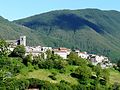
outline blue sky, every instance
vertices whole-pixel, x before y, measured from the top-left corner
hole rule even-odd
[[[96,8],[104,10],[116,10],[120,11],[120,0],[0,0],[0,16],[2,16],[7,19],[12,20],[14,20],[30,16],[37,14],[43,13],[49,11],[53,10],[70,9],[77,9],[92,8]]]

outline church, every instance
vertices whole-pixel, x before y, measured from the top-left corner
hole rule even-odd
[[[10,44],[11,48],[12,47],[19,45],[23,45],[26,46],[26,36],[19,36],[21,37],[17,40],[6,40],[6,42]]]

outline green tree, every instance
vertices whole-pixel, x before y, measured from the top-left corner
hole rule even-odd
[[[79,57],[78,56],[75,52],[71,52],[68,57],[68,63],[71,65],[76,65],[80,66],[83,65],[87,65],[87,61],[86,60]]]
[[[23,63],[26,65],[28,65],[28,62],[32,63],[32,55],[31,54],[24,57],[26,58],[23,59]]]
[[[72,52],[71,52],[68,57],[70,59],[78,59],[79,58],[77,54],[78,53]]]
[[[112,87],[113,90],[120,90],[120,84],[115,82]]]
[[[65,82],[64,81],[60,81],[59,87],[58,85],[59,90],[73,90],[71,86]]]
[[[97,78],[100,78],[102,74],[102,69],[100,65],[96,65],[98,66],[94,67],[94,70],[96,73]]]
[[[100,79],[102,75],[102,70],[100,65],[98,65],[94,67],[93,70],[96,74],[96,77],[94,83],[96,87],[98,86]]]
[[[52,60],[62,60],[64,59],[60,56],[56,54],[52,54],[51,57]]]
[[[8,42],[7,44],[4,40],[0,40],[0,56],[7,56],[9,51],[8,48],[9,44],[8,46]]]
[[[3,82],[4,78],[4,71],[1,70],[0,73],[0,83]]]
[[[13,57],[19,57],[24,58],[25,54],[26,51],[24,46],[22,45],[18,45],[18,47],[17,45],[11,54]]]
[[[109,81],[109,78],[110,74],[108,69],[103,69],[102,72],[102,76],[103,80],[102,78],[101,83],[103,85],[107,85]]]
[[[52,55],[53,54],[51,50],[48,50],[46,51],[47,59],[50,59]]]
[[[54,68],[58,69],[62,69],[66,67],[68,64],[66,61],[62,60],[55,60],[53,61],[54,65]]]
[[[88,84],[88,82],[90,79],[92,75],[91,71],[92,72],[91,70],[92,69],[87,66],[80,66],[75,70],[75,75],[76,73],[77,77],[79,80],[81,84]]]

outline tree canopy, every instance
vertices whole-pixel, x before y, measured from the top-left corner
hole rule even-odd
[[[17,46],[16,46],[11,54],[13,57],[19,57],[24,58],[26,51],[24,46],[23,45],[19,45]]]
[[[0,56],[7,56],[9,52],[8,47],[8,42],[7,44],[4,40],[0,40]]]

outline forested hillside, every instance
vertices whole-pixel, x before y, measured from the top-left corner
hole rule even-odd
[[[84,9],[80,10],[58,10],[33,16],[23,19],[15,21],[13,22],[24,26],[25,26],[34,30],[34,32],[39,39],[41,39],[44,44],[48,46],[57,47],[61,46],[70,48],[75,49],[75,48],[79,49],[83,51],[87,51],[90,53],[104,54],[105,55],[109,57],[113,60],[118,60],[120,57],[120,16],[120,12],[114,11],[104,11],[96,9]]]
[[[40,90],[120,90],[120,77],[119,79],[120,73],[120,60],[114,68],[101,68],[101,66],[99,64],[95,66],[88,60],[80,58],[75,52],[71,52],[68,57],[67,59],[64,59],[58,55],[53,53],[49,50],[45,52],[47,57],[45,59],[44,57],[44,53],[40,53],[42,54],[37,56],[32,56],[32,54],[26,55],[25,54],[25,48],[23,45],[19,45],[11,52],[10,53],[8,49],[8,45],[4,40],[0,40],[0,86],[0,90],[31,90],[35,89]]]
[[[33,35],[33,30],[30,29],[26,27],[19,25],[15,24],[11,22],[6,19],[5,19],[2,17],[0,17],[0,39],[9,40],[14,40],[19,39],[20,36],[23,35],[27,36],[27,45],[35,45],[39,43],[39,44],[42,43],[38,40],[37,35],[36,37],[34,33]],[[33,39],[34,37],[34,41]]]

